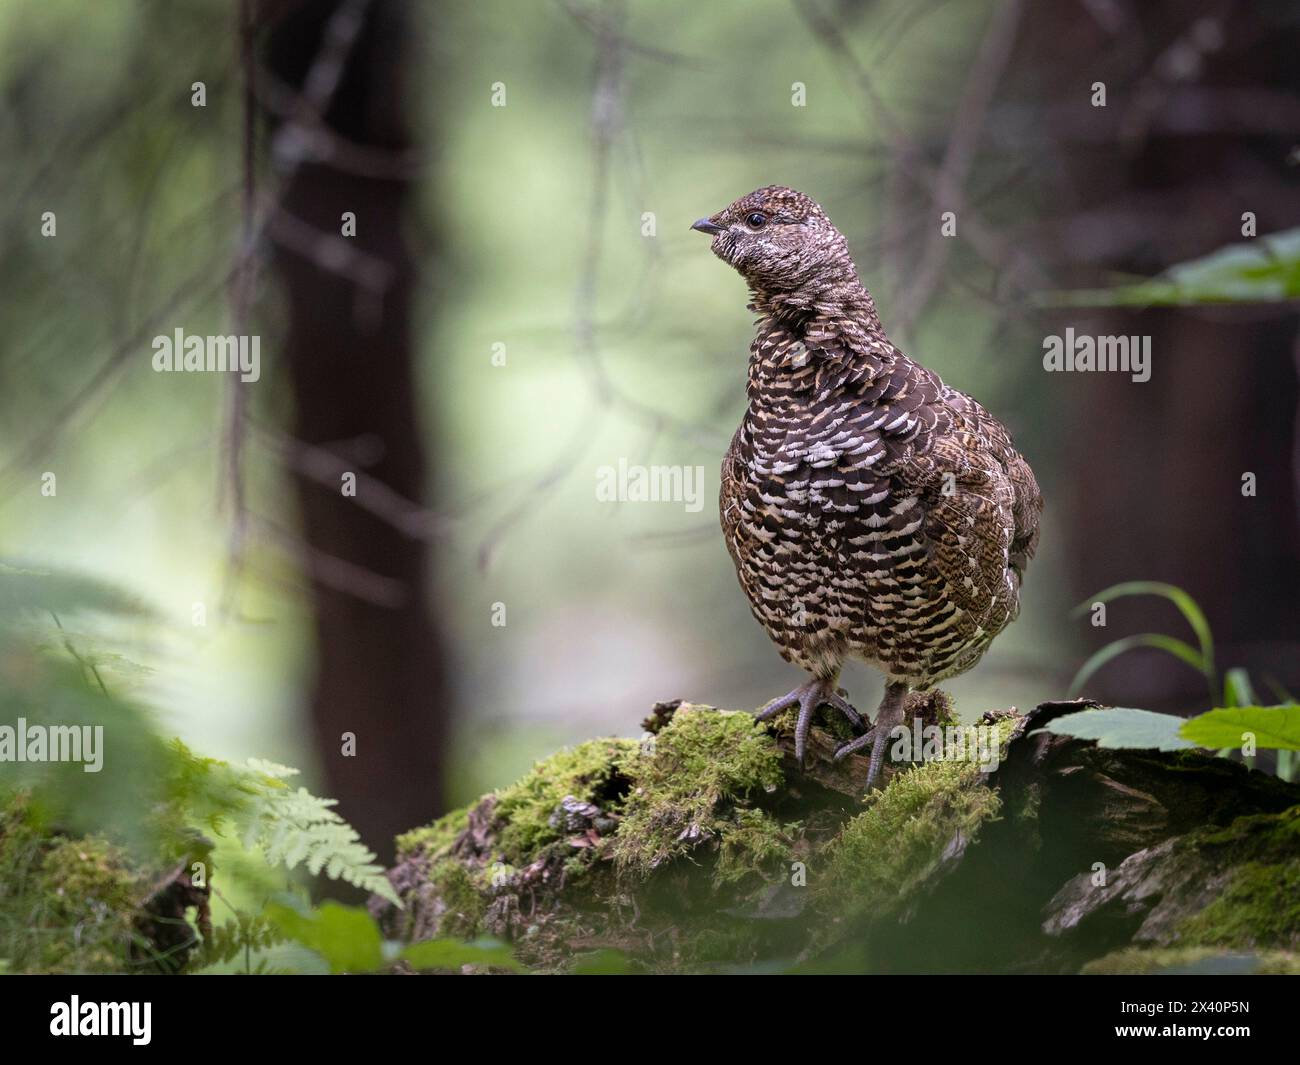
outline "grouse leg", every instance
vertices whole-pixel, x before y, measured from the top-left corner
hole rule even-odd
[[[892,682],[887,685],[872,728],[866,733],[844,744],[835,752],[834,759],[838,762],[848,755],[869,746],[871,747],[871,758],[865,785],[867,792],[872,789],[880,770],[891,731],[903,721],[904,705],[908,691],[908,684],[901,682]]]
[[[807,737],[813,716],[818,707],[826,705],[841,712],[856,730],[865,731],[867,726],[860,714],[839,692],[836,687],[837,677],[827,678],[812,678],[801,686],[766,704],[756,712],[756,721],[767,721],[784,710],[797,705],[799,709],[795,732],[795,757],[800,769],[804,768]]]

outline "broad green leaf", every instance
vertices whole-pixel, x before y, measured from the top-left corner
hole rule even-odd
[[[1241,748],[1245,733],[1253,733],[1257,748],[1300,750],[1300,705],[1294,704],[1271,707],[1251,706],[1214,709],[1186,721],[1179,732],[1182,737],[1200,746],[1209,748],[1222,747]]]
[[[398,956],[417,969],[459,970],[461,966],[468,964],[483,965],[520,971],[524,968],[514,957],[509,947],[497,940],[483,939],[467,942],[451,939],[426,940],[402,948]]]
[[[1197,745],[1179,734],[1179,730],[1185,720],[1181,718],[1134,708],[1108,708],[1085,710],[1060,717],[1047,724],[1044,730],[1055,734],[1096,741],[1098,747],[1107,748],[1174,750],[1191,748]]]
[[[317,909],[304,914],[280,903],[268,903],[265,913],[268,919],[286,936],[319,954],[329,966],[332,973],[369,973],[380,969],[384,963],[382,935],[375,921],[364,908],[347,906],[327,900]]]

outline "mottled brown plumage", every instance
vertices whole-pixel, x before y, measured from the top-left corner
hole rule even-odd
[[[876,777],[886,744],[875,741],[901,720],[903,700],[910,688],[925,688],[970,668],[1018,611],[1022,572],[1036,545],[1042,501],[1031,469],[1013,447],[1008,431],[979,404],[903,354],[890,342],[852,262],[847,243],[815,201],[786,187],[760,188],[692,227],[712,235],[712,251],[746,278],[759,319],[749,358],[748,409],[722,464],[721,517],[726,543],[755,616],[787,658],[811,674],[809,682],[759,711],[763,719],[797,704],[796,750],[801,761],[811,715],[823,704],[839,710],[865,733],[841,748],[836,758],[873,744],[869,785]],[[886,676],[886,692],[872,732],[836,689],[842,664],[852,657],[874,666]]]

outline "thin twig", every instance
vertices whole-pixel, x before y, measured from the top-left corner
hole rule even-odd
[[[254,286],[257,279],[257,265],[254,249],[256,234],[256,66],[255,61],[256,23],[255,0],[239,0],[240,63],[243,76],[242,185],[242,228],[239,252],[231,288],[231,314],[233,335],[241,338],[247,331]],[[224,488],[231,513],[226,572],[219,601],[221,616],[228,617],[234,605],[234,597],[242,566],[247,526],[242,470],[242,452],[247,404],[244,384],[239,375],[232,375],[228,384],[224,443],[225,467]]]
[[[606,409],[616,408],[646,424],[654,435],[666,430],[716,444],[723,439],[708,427],[692,425],[627,393],[614,382],[603,364],[596,326],[597,287],[603,255],[602,231],[608,207],[611,161],[614,144],[623,130],[623,102],[625,59],[628,52],[644,52],[626,37],[626,0],[605,0],[599,12],[564,3],[566,10],[596,36],[596,64],[591,113],[591,172],[584,253],[575,290],[574,329],[576,353],[589,379],[594,399],[593,414],[580,420],[572,440],[549,466],[535,479],[524,494],[490,529],[481,541],[478,554],[479,567],[486,571],[509,530],[532,511],[535,501],[571,474],[595,437],[595,428]]]
[[[968,77],[952,125],[948,143],[933,192],[933,200],[940,210],[956,211],[966,203],[964,186],[974,160],[987,112],[1010,57],[1022,12],[1022,0],[1005,0],[995,7]],[[891,309],[891,326],[903,335],[909,333],[937,287],[947,260],[952,241],[932,219],[925,246],[917,266],[909,275],[908,284],[902,287]]]
[[[163,322],[174,317],[178,309],[189,304],[196,295],[211,297],[227,285],[233,275],[232,271],[215,280],[211,276],[211,270],[205,267],[177,286],[157,310],[143,321],[138,328],[112,351],[107,359],[91,377],[16,455],[14,459],[0,471],[0,480],[7,479],[23,467],[44,455],[52,444],[112,382],[125,367],[130,356],[137,353],[145,338],[156,332]]]
[[[392,285],[396,272],[395,267],[385,259],[360,250],[352,242],[337,234],[320,230],[296,217],[281,206],[271,214],[269,235],[277,244],[311,262],[323,271],[344,277],[357,287],[373,295],[381,295]]]
[[[697,58],[649,45],[623,33],[620,28],[614,41],[621,50],[672,66],[682,66],[704,69],[705,64]],[[590,7],[585,7],[569,0],[559,0],[561,7],[576,21],[598,36],[611,33],[607,18]]]
[[[256,435],[274,452],[281,462],[303,476],[336,491],[340,489],[341,477],[349,473],[356,477],[357,493],[354,500],[360,507],[412,539],[429,540],[447,535],[453,523],[452,519],[428,509],[398,493],[384,482],[356,468],[358,463],[348,461],[326,448],[310,444],[282,433],[255,427]]]
[[[279,128],[273,148],[283,169],[277,194],[259,198],[256,187],[256,114],[259,96],[256,58],[257,0],[239,0],[240,59],[244,85],[243,174],[243,227],[231,301],[235,335],[243,335],[247,327],[253,294],[259,274],[257,252],[262,236],[280,212],[283,196],[300,166],[306,161],[302,153],[289,150],[300,124],[321,121],[328,111],[364,22],[372,0],[345,0],[335,10],[326,25],[320,47],[305,76],[295,115]],[[220,599],[222,616],[229,616],[243,559],[246,530],[246,513],[240,460],[246,419],[246,402],[240,378],[232,376],[227,412],[225,449],[226,463],[225,493],[232,513],[227,565]]]
[[[577,463],[590,446],[606,408],[593,402],[591,415],[578,419],[576,429],[569,444],[552,464],[548,466],[510,510],[498,520],[481,540],[478,555],[478,566],[482,572],[488,570],[501,543],[510,530],[533,509],[534,502],[561,482],[574,471]]]
[[[50,614],[63,637],[62,641],[66,650],[82,669],[83,673],[88,672],[93,676],[103,694],[107,696],[109,693],[99,672],[93,662],[86,659],[77,651],[70,637],[64,628],[57,614],[51,610]]]
[[[308,572],[313,582],[377,606],[393,609],[402,608],[409,600],[410,590],[403,581],[391,578],[319,549],[265,517],[248,512],[261,533],[294,556],[301,568]]]
[[[907,132],[876,89],[874,80],[849,47],[836,24],[821,11],[812,0],[793,0],[794,6],[818,41],[841,62],[862,94],[877,124],[883,128],[891,145],[891,152],[897,164],[925,188],[934,204],[939,204],[939,172],[927,159],[926,152]],[[961,231],[966,241],[986,261],[1000,269],[1006,269],[1013,261],[1031,271],[1041,273],[1032,261],[1018,257],[1014,245],[983,222],[979,215],[964,203],[948,207],[962,210]]]

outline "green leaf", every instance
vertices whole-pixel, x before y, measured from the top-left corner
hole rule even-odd
[[[1270,707],[1255,706],[1216,708],[1186,721],[1179,732],[1182,737],[1200,746],[1210,748],[1223,747],[1241,749],[1245,733],[1253,733],[1257,748],[1288,750],[1300,750],[1300,705],[1294,704]]]
[[[327,901],[318,908],[307,913],[301,913],[284,904],[272,902],[266,906],[265,915],[284,936],[302,944],[322,957],[333,974],[375,972],[384,965],[383,940],[377,924],[364,908],[346,906],[332,901]]]
[[[509,947],[497,940],[483,939],[467,942],[451,939],[437,939],[424,941],[408,945],[397,956],[417,969],[459,970],[463,965],[469,964],[505,968],[515,971],[523,971],[524,967],[514,957]]]
[[[233,814],[242,827],[243,847],[259,846],[270,864],[283,864],[289,870],[304,864],[312,875],[323,873],[332,879],[342,879],[402,907],[400,900],[373,853],[364,845],[355,829],[332,809],[338,800],[316,797],[301,787],[294,789],[285,785],[285,778],[298,774],[297,770],[258,759],[250,759],[241,783],[250,801]]]
[[[1106,289],[1042,293],[1037,299],[1040,304],[1084,306],[1136,305],[1143,306],[1170,306],[1212,303],[1266,303],[1300,298],[1300,227],[1226,246],[1208,255],[1173,267],[1158,277]]]
[[[1166,751],[1191,748],[1197,745],[1181,736],[1179,731],[1184,722],[1183,718],[1132,708],[1107,708],[1086,710],[1066,715],[1050,722],[1041,730],[1078,739],[1094,740],[1100,748],[1153,749]]]

